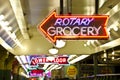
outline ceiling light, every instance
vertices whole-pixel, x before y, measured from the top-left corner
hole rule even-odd
[[[85,48],[87,45],[88,44],[84,44]]]
[[[86,44],[89,45],[90,45],[90,41],[88,40]]]
[[[57,68],[59,65],[55,65],[49,70],[51,71]]]
[[[105,50],[104,51],[103,57],[106,58],[107,56],[107,54]]]
[[[11,34],[11,37],[14,39],[16,39],[16,36],[14,32]]]
[[[63,67],[61,66],[60,66],[55,69],[61,69]]]
[[[112,28],[116,31],[118,31],[118,27],[116,26],[115,26]]]
[[[44,69],[45,71],[50,64],[44,64],[43,70]]]
[[[12,47],[10,46],[0,37],[0,44],[9,51],[13,53],[14,53],[14,51]]]
[[[112,60],[116,59],[114,58],[116,57],[112,57]]]
[[[18,57],[20,57],[22,61],[22,62],[26,64],[27,63],[29,62],[25,59],[27,59],[26,56],[22,55]]]
[[[58,53],[58,49],[57,49],[53,47],[54,48],[49,49],[49,53],[52,54],[57,54]]]
[[[113,55],[116,53],[113,51],[112,54]]]
[[[47,69],[48,71],[53,67],[56,65],[50,65]]]
[[[5,18],[4,15],[0,15],[0,21],[4,19]]]
[[[75,57],[77,56],[75,55],[70,55],[68,59],[68,61],[74,58]]]
[[[23,12],[22,6],[20,0],[9,0],[14,13],[18,24],[19,28],[21,32],[21,33],[25,39],[29,39],[29,36],[27,32],[27,28],[24,17]]]
[[[22,62],[19,56],[15,56],[15,57],[18,61],[21,65],[22,63]]]
[[[10,26],[7,28],[10,32],[12,29],[12,27]]]
[[[103,59],[103,61],[106,61],[106,59]]]
[[[58,48],[61,48],[65,46],[66,42],[62,40],[58,40],[57,39],[56,44],[55,46]]]
[[[10,22],[6,21],[5,20],[4,25],[8,26],[10,24],[8,23]]]

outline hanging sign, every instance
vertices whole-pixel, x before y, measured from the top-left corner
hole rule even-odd
[[[61,64],[62,65],[69,64],[68,61],[68,57],[64,56],[60,56],[58,57],[53,57],[52,59],[48,57],[35,57],[31,59],[30,66],[37,66],[39,64],[51,63],[54,64]]]
[[[74,66],[72,65],[68,67],[67,70],[67,75],[70,77],[75,77],[77,74],[77,68]]]
[[[44,70],[42,69],[34,69],[29,71],[29,76],[32,77],[43,77],[44,75]]]
[[[108,35],[106,30],[106,26],[108,21],[108,16],[106,15],[56,15],[56,13],[54,10],[38,27],[39,30],[54,43],[55,43],[57,39],[73,40],[84,39],[108,39]]]

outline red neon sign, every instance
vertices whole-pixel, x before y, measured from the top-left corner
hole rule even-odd
[[[68,62],[68,57],[56,57],[52,59],[50,59],[46,57],[34,57],[36,58],[32,58],[30,64],[30,66],[35,66],[39,64],[49,63],[58,64],[64,64],[62,65],[66,64],[70,64]]]
[[[37,78],[31,78],[28,80],[37,80]]]
[[[76,40],[81,39],[108,39],[108,35],[106,30],[106,26],[108,21],[108,16],[106,15],[85,15],[87,16],[81,15],[56,15],[56,12],[55,11],[51,13],[38,27],[38,29],[44,33],[44,35],[46,35],[52,42],[56,42],[57,39]]]
[[[29,74],[30,77],[40,77],[44,76],[44,70],[42,69],[34,69],[30,71]]]

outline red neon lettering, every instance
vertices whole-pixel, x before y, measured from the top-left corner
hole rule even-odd
[[[45,63],[46,62],[46,58],[42,58],[42,62]]]

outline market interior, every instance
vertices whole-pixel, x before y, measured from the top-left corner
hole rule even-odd
[[[29,68],[31,68],[29,65],[31,61],[32,57],[44,57],[47,59],[54,59],[62,56],[63,57],[68,57],[68,61],[70,65],[77,65],[78,63],[82,64],[82,66],[88,65],[89,66],[95,66],[96,64],[100,66],[115,66],[114,68],[118,69],[119,64],[120,60],[120,54],[119,56],[120,50],[120,0],[51,0],[0,0],[0,45],[1,43],[0,49],[1,55],[0,53],[1,60],[0,58],[1,62],[0,69],[7,69],[12,70],[13,66],[18,68],[18,66],[21,66],[21,70],[20,73],[17,71],[13,69],[13,72],[19,74],[24,75],[24,76],[28,78],[27,72],[28,72]],[[109,37],[107,40],[100,40],[96,39],[88,40],[57,40],[55,44],[50,41],[48,37],[41,32],[38,28],[41,23],[46,19],[53,10],[56,10],[57,15],[61,14],[64,15],[68,14],[81,15],[109,15],[109,18],[107,26],[106,26]],[[52,60],[50,64],[45,63],[38,66],[37,64],[37,68],[43,69],[47,71],[50,71],[58,69],[62,69],[65,65],[56,64],[52,64]],[[83,74],[78,71],[79,75],[76,76],[78,77],[83,76],[87,76],[88,74],[83,75],[84,73]],[[90,76],[97,73],[94,69],[94,73],[90,71]],[[53,49],[57,51],[52,54],[51,54],[50,50]],[[94,54],[97,54],[95,58],[99,61],[97,63],[94,59]],[[57,77],[59,77],[63,76],[61,72],[61,76],[58,76],[59,72],[58,71]],[[55,74],[52,78],[56,77],[56,75]],[[4,67],[3,64],[7,64]],[[114,70],[115,73],[118,70]],[[60,62],[61,60],[57,61]],[[96,67],[93,68],[97,69]],[[110,72],[109,70],[106,71]],[[119,73],[119,69],[118,72],[116,73]],[[98,3],[95,2],[98,1]],[[60,3],[63,2],[63,4]],[[108,54],[103,54],[106,53]],[[87,60],[82,60],[85,59]]]

